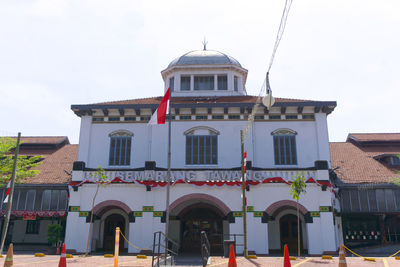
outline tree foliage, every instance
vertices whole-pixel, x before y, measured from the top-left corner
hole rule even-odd
[[[300,195],[306,193],[306,186],[305,177],[303,173],[299,173],[295,175],[293,181],[291,185],[290,193],[293,199],[297,201],[301,200],[300,199]]]
[[[7,137],[0,137],[0,183],[6,184],[12,174],[14,160],[14,151],[17,142],[16,139],[11,138]],[[18,157],[16,173],[16,183],[21,183],[21,180],[28,177],[35,177],[40,171],[32,169],[40,164],[41,156],[23,156],[19,155]]]

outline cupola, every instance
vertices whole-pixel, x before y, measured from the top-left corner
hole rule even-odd
[[[238,60],[221,52],[213,50],[207,50],[204,44],[204,49],[189,52],[173,60],[166,69],[161,72],[164,81],[165,91],[170,87],[172,96],[218,96],[247,95],[245,86],[248,70],[242,67]]]

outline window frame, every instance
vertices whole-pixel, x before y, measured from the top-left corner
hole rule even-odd
[[[133,133],[126,130],[118,130],[109,134],[109,153],[108,162],[109,166],[131,166],[132,150],[132,141]]]
[[[188,130],[183,134],[186,136],[185,145],[185,165],[196,166],[218,165],[218,138],[219,132],[209,127],[203,126],[195,127]],[[207,130],[208,134],[201,133],[200,135],[198,132],[200,130]]]
[[[298,164],[297,154],[297,150],[296,137],[297,133],[290,129],[277,129],[270,134],[273,136],[274,164],[277,165],[289,165],[293,166]]]
[[[180,85],[180,91],[190,91],[191,89],[191,76],[187,75],[181,75],[180,80],[181,84]],[[184,79],[188,79],[188,86],[187,88],[185,87],[184,89],[183,84],[186,84],[187,80],[185,83],[184,80]]]
[[[193,77],[194,81],[194,91],[211,91],[215,90],[215,79],[214,75],[210,75],[212,74],[208,75],[196,75]],[[198,79],[202,79],[200,78],[210,78],[210,81],[207,82],[210,83],[211,87],[208,89],[199,89],[198,86],[199,81],[195,81]]]
[[[27,220],[26,228],[25,230],[25,234],[31,234],[38,235],[40,232],[40,220]]]

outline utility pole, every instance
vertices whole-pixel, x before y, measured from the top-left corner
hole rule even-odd
[[[9,223],[11,213],[13,194],[16,176],[17,160],[18,158],[20,141],[21,133],[19,132],[18,134],[14,158],[12,176],[10,186],[9,196],[7,205],[7,209],[5,217],[3,224],[2,236],[1,240],[0,253],[1,256],[3,253],[4,245]]]
[[[240,131],[241,151],[241,169],[242,189],[242,203],[243,223],[243,234],[244,246],[244,250],[243,254],[246,259],[248,255],[247,242],[247,210],[246,189],[245,173],[244,150],[244,134],[243,130]]]

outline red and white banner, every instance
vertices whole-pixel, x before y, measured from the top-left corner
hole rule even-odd
[[[5,198],[3,202],[3,203],[7,203],[9,198],[9,193],[10,189],[11,179],[13,177],[10,177],[9,181],[8,181],[5,193]]]
[[[148,125],[159,124],[165,124],[166,120],[166,115],[169,114],[170,91],[170,88],[168,88],[158,107],[152,116],[149,122],[148,121]]]

